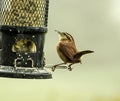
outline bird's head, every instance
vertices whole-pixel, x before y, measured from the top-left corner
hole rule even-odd
[[[71,40],[69,41],[74,40],[73,38],[69,33],[65,32],[61,32],[57,30],[54,31],[57,32],[60,36],[60,40]]]

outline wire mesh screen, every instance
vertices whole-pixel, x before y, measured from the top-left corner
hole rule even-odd
[[[0,25],[4,25],[17,26],[24,26],[41,27],[46,27],[47,25],[48,11],[48,7],[49,1],[47,0],[0,0]]]

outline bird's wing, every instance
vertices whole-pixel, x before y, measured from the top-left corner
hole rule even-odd
[[[74,58],[80,58],[82,55],[90,53],[91,53],[95,52],[90,50],[84,50],[86,51],[77,52],[74,56]]]
[[[59,45],[59,49],[63,55],[67,56],[65,57],[72,61],[73,59],[73,57],[77,51],[75,46],[72,45],[72,43],[67,43],[69,44],[65,43],[67,44],[61,43]]]

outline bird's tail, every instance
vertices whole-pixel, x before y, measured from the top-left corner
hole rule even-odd
[[[84,50],[86,51],[77,52],[74,56],[74,58],[79,58],[84,55],[89,53],[93,53],[95,51],[88,50]]]

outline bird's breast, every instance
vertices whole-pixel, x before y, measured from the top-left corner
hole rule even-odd
[[[67,58],[64,54],[59,48],[60,48],[58,44],[57,46],[57,52],[59,56],[62,60],[63,61],[66,63],[67,63]]]

